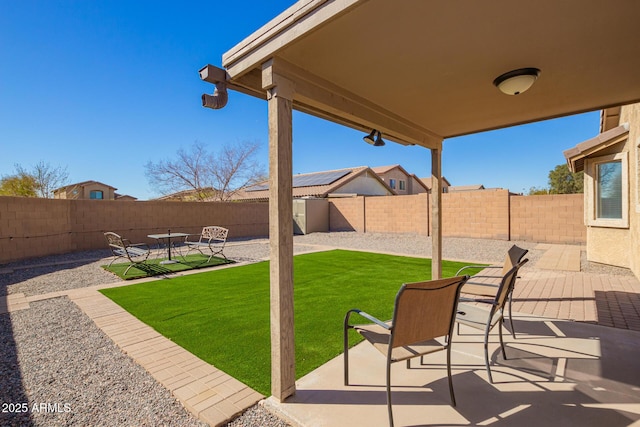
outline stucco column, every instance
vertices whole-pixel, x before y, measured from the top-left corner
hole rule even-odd
[[[293,279],[293,220],[292,197],[292,109],[293,87],[291,82],[275,74],[272,63],[268,62],[263,67],[263,87],[267,90],[269,122],[269,230],[270,252],[270,294],[271,344],[271,391],[273,396],[281,401],[295,393],[295,361]]]
[[[442,142],[439,147],[431,150],[432,166],[431,164],[432,173],[431,178],[432,182],[431,201],[432,217],[431,226],[432,248],[432,279],[440,279],[442,276],[442,189],[441,179],[442,173]]]

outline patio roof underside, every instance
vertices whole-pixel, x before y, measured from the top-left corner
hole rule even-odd
[[[640,24],[640,2],[633,0],[606,2],[599,0],[539,0],[525,4],[508,0],[479,1],[475,0],[445,1],[406,0],[395,2],[384,0],[301,0],[224,55],[223,62],[230,87],[262,98],[266,97],[262,69],[265,62],[273,59],[273,70],[295,84],[294,108],[364,131],[374,128],[382,131],[386,139],[433,148],[446,138],[640,101]],[[492,83],[496,77],[508,71],[526,67],[537,67],[543,72],[530,90],[518,96],[503,95]]]

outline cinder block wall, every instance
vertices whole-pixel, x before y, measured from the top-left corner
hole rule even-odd
[[[0,264],[17,260],[90,249],[105,248],[103,232],[114,231],[134,241],[153,243],[146,235],[168,231],[198,233],[205,225],[220,225],[230,229],[230,238],[268,236],[268,203],[225,203],[102,201],[90,200],[62,200],[0,197]],[[510,195],[507,190],[479,191],[443,194],[443,236],[519,240],[550,243],[586,243],[586,228],[583,222],[583,195],[519,196]],[[406,196],[337,198],[329,200],[330,231],[343,231],[430,234],[430,201],[426,194]]]
[[[506,190],[484,190],[455,193],[442,194],[443,212],[443,235],[451,237],[464,237],[506,240],[519,240],[552,243],[586,243],[586,228],[583,221],[583,198],[581,194],[572,195],[526,196],[512,195]],[[430,200],[426,194],[408,196],[362,197],[343,199],[330,199],[330,231],[388,232],[393,233],[417,233],[429,236],[431,217]]]
[[[43,255],[66,252],[74,250],[70,204],[65,200],[48,200],[32,198],[8,197],[0,197],[0,263]]]
[[[365,232],[365,198],[361,196],[350,198],[335,198],[329,199],[329,231],[350,231]]]
[[[229,238],[268,235],[268,203],[208,203],[186,202],[153,202],[32,199],[28,198],[0,197],[0,264],[22,259],[82,250],[105,248],[104,231],[113,231],[135,242],[155,243],[146,235],[166,232],[170,229],[175,232],[199,233],[203,226],[220,225],[229,228]]]
[[[511,197],[511,240],[518,240],[574,244],[579,243],[585,243],[587,231],[584,222],[584,194],[570,194],[568,195],[550,195]]]
[[[366,232],[411,233],[417,233],[423,235],[429,235],[428,195],[424,194],[399,196],[379,197],[367,197],[365,203]]]
[[[458,192],[442,194],[443,236],[482,238],[505,240],[509,240],[509,190],[485,190],[481,191]]]

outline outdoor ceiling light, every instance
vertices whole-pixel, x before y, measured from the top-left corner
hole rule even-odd
[[[377,130],[373,129],[370,134],[364,137],[363,138],[364,141],[369,144],[375,146],[384,146],[385,144],[381,137],[381,133]]]
[[[504,93],[510,95],[517,95],[522,93],[529,89],[534,83],[540,74],[540,70],[536,68],[522,68],[505,73],[496,78],[492,83]]]

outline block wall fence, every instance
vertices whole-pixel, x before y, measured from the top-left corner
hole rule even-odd
[[[236,238],[268,235],[268,203],[214,203],[147,201],[143,202],[100,200],[67,200],[9,197],[0,197],[0,264],[21,259],[92,249],[107,249],[103,232],[112,231],[122,235],[133,242],[156,243],[147,238],[148,234],[165,233],[169,230],[191,233],[199,233],[204,225],[221,225],[230,229],[229,238]]]
[[[442,194],[443,235],[449,237],[464,237],[565,244],[586,244],[586,227],[584,223],[583,194],[531,196],[522,196],[510,194],[507,190],[484,190]],[[416,233],[429,236],[431,218],[430,199],[425,193],[420,195],[380,197],[359,197],[343,199],[329,199],[330,209],[330,231],[384,232],[399,233]]]
[[[132,241],[154,243],[147,238],[147,234],[164,233],[170,229],[181,232],[198,233],[205,225],[220,225],[230,229],[229,239],[268,236],[268,203],[202,203],[192,202],[64,200],[10,197],[0,197],[0,264],[25,259],[84,250],[106,248],[103,232],[110,231],[118,232]],[[485,190],[479,191],[443,194],[443,236],[531,241],[550,243],[584,244],[586,240],[586,228],[583,222],[583,195],[513,196],[506,190]],[[428,236],[430,231],[430,200],[426,194],[408,196],[362,197],[329,199],[329,231],[346,231],[390,233],[415,233]]]

